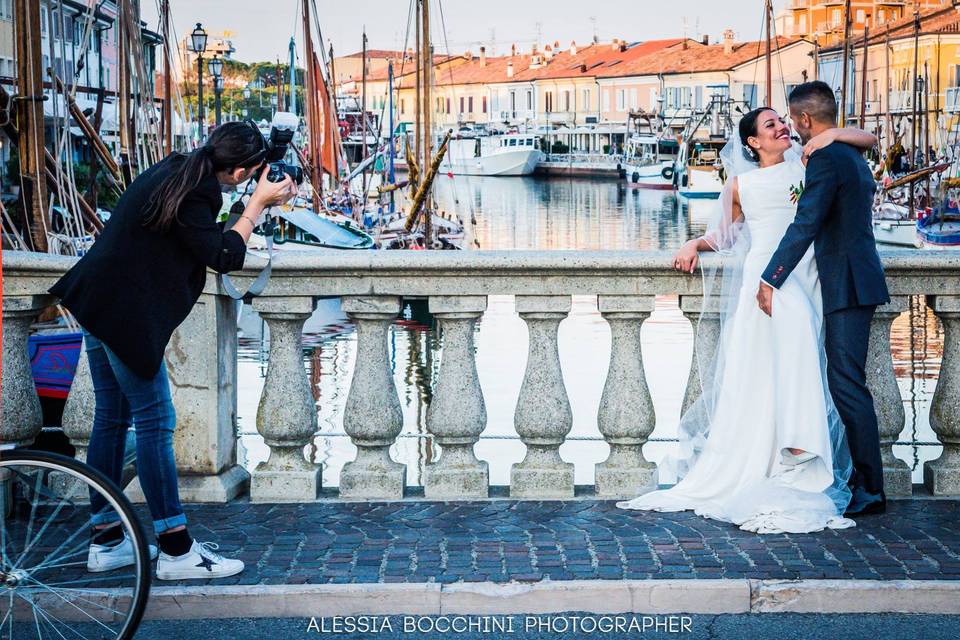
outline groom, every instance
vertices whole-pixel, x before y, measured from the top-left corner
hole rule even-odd
[[[799,201],[796,215],[763,273],[757,296],[761,309],[770,316],[775,301],[774,290],[784,284],[812,242],[820,278],[823,304],[828,383],[832,397],[845,427],[854,468],[850,483],[853,495],[846,515],[851,516],[885,512],[883,476],[877,420],[870,391],[866,385],[865,369],[871,321],[876,307],[889,301],[883,269],[876,249],[870,214],[876,186],[870,171],[860,152],[846,144],[836,142],[811,154],[806,169],[806,184]],[[789,106],[793,126],[804,143],[825,130],[836,127],[837,105],[833,92],[825,82],[815,81],[799,85],[789,95]]]

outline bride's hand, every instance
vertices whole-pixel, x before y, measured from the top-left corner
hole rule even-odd
[[[675,269],[688,273],[693,273],[697,265],[699,257],[698,248],[698,241],[694,239],[686,242],[677,252],[673,258],[673,265]]]
[[[803,159],[809,158],[814,152],[831,144],[837,140],[838,132],[837,128],[831,128],[811,138],[803,147]]]

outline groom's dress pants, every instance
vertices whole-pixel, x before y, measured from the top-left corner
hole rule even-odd
[[[875,310],[873,305],[839,310],[825,315],[825,346],[827,361],[827,375],[830,392],[845,427],[854,469],[850,484],[861,487],[872,494],[880,495],[883,488],[883,473],[879,442],[878,424],[872,396],[866,384],[866,374],[865,370],[871,323]]]

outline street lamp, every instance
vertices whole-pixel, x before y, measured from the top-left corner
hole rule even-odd
[[[204,121],[203,110],[203,105],[202,56],[206,49],[207,39],[207,34],[198,21],[195,28],[190,34],[191,42],[191,51],[196,54],[197,58],[198,72],[198,117],[199,135],[202,140],[203,136]]]
[[[216,56],[208,61],[208,68],[214,79],[215,101],[215,122],[216,126],[220,126],[222,118],[221,115],[221,96],[223,84],[223,79],[222,75],[223,63],[219,57]]]

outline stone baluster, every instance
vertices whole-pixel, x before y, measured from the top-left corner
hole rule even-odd
[[[609,324],[611,332],[611,348],[609,366],[598,413],[599,430],[610,447],[609,457],[595,466],[595,480],[596,496],[604,498],[630,498],[636,496],[640,489],[651,482],[656,466],[643,457],[642,447],[655,427],[654,407],[645,377],[641,349],[641,329],[643,321],[649,317],[654,308],[654,296],[612,296],[600,295],[598,299],[598,307],[601,314]]]
[[[924,482],[928,490],[935,496],[960,496],[960,296],[937,296],[928,298],[928,302],[944,326],[943,354],[939,376],[930,409],[930,424],[944,448],[937,460],[926,462],[924,466]]]
[[[53,297],[46,295],[4,296],[2,304],[3,323],[2,354],[2,373],[3,443],[22,446],[31,444],[43,427],[42,411],[32,374],[32,370],[28,352],[28,342],[30,327],[40,311],[51,304]]]
[[[701,357],[712,359],[717,350],[721,327],[720,322],[719,297],[715,296],[708,298],[708,308],[703,308],[704,298],[700,296],[681,296],[679,301],[681,312],[691,323],[694,334],[692,359],[685,393],[682,405],[681,414],[685,414],[688,408],[699,398],[702,393],[701,373],[699,364]]]
[[[866,366],[867,384],[874,399],[874,407],[877,415],[882,459],[885,495],[890,496],[909,496],[912,492],[911,470],[907,464],[894,456],[892,448],[904,427],[905,415],[901,394],[895,376],[890,345],[891,326],[894,320],[909,307],[909,298],[905,296],[893,296],[890,303],[877,308],[870,329],[870,339]]]
[[[524,460],[512,466],[510,491],[511,497],[545,499],[574,497],[574,465],[561,460],[559,449],[572,427],[572,412],[565,387],[559,357],[557,340],[559,324],[569,314],[572,299],[568,296],[533,296],[517,295],[515,304],[517,311],[527,324],[529,337],[528,359],[514,417],[515,429],[527,448]]]
[[[314,300],[309,297],[262,297],[254,299],[253,306],[269,326],[270,350],[266,375],[257,413],[257,428],[270,448],[270,458],[256,467],[250,481],[250,496],[252,502],[271,502],[312,501],[318,497],[321,484],[321,470],[319,466],[306,460],[303,451],[317,430],[317,412],[303,360],[302,347],[302,331],[304,323],[314,309]]]
[[[342,308],[357,325],[357,352],[353,375],[344,413],[344,428],[357,448],[356,460],[344,464],[340,478],[340,497],[348,499],[398,499],[403,497],[406,477],[406,466],[391,459],[389,450],[402,430],[403,416],[390,365],[388,350],[388,337],[390,326],[400,312],[401,302],[400,297],[386,296],[351,296],[343,298]]]
[[[474,344],[474,327],[486,308],[486,296],[440,296],[429,298],[429,310],[439,320],[443,344],[442,359],[438,378],[427,414],[427,428],[443,450],[439,461],[427,465],[425,472],[425,497],[432,499],[474,499],[487,497],[489,484],[488,463],[475,458],[474,447],[486,425],[487,415],[476,367]]]

